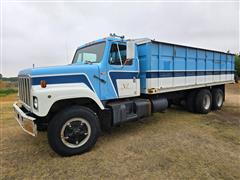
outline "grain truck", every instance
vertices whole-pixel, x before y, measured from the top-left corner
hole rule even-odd
[[[53,150],[57,153],[63,156],[69,156],[83,153],[90,150],[96,142],[99,135],[102,130],[107,130],[126,122],[140,119],[165,110],[172,104],[177,104],[184,102],[187,110],[194,113],[206,114],[212,110],[220,110],[225,99],[225,84],[230,83],[234,83],[234,55],[229,53],[157,41],[145,38],[141,39],[125,39],[124,37],[111,34],[109,37],[94,41],[81,46],[76,50],[71,64],[61,66],[27,69],[20,71],[18,75],[19,95],[19,101],[13,104],[16,118],[17,121],[24,131],[33,136],[37,136],[38,130],[47,130],[48,141]]]

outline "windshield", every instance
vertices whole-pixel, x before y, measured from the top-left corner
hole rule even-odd
[[[104,51],[105,46],[105,42],[100,42],[102,43],[99,43],[87,46],[77,50],[76,52],[72,63],[75,64],[86,64],[99,63],[101,61]]]

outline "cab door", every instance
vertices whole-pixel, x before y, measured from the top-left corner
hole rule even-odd
[[[122,98],[138,96],[140,95],[140,82],[139,78],[138,65],[136,61],[136,59],[128,60],[126,58],[126,44],[121,42],[113,42],[111,45],[109,53],[109,57],[107,65],[108,83],[112,85],[111,86],[115,94],[116,98]]]

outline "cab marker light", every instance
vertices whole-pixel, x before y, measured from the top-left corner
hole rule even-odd
[[[40,84],[42,88],[46,88],[47,86],[47,82],[45,80],[41,80],[40,83]]]

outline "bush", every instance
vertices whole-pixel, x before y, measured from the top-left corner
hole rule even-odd
[[[235,55],[235,70],[236,70],[239,77],[240,77],[240,55]]]
[[[19,92],[16,90],[18,89],[0,89],[0,97],[3,96],[4,96],[11,94]]]

